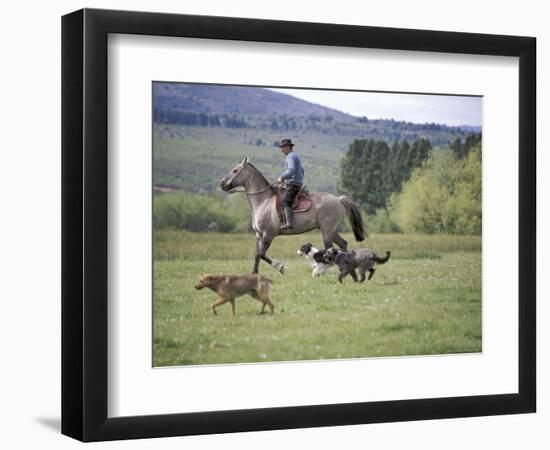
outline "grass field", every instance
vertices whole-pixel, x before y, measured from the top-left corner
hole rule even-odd
[[[435,148],[446,147],[457,137],[464,139],[468,133],[442,126],[439,131],[433,129],[399,130],[399,126],[417,128],[423,125],[399,124],[397,122],[371,121],[365,124],[358,123],[333,125],[327,124],[293,130],[275,130],[257,125],[239,129],[219,127],[208,127],[155,124],[153,136],[153,180],[154,184],[196,192],[200,190],[210,192],[215,191],[221,178],[245,156],[249,156],[251,160],[264,174],[269,180],[276,180],[283,166],[283,161],[280,151],[272,144],[287,136],[297,143],[297,150],[306,166],[308,188],[313,191],[337,192],[337,183],[340,173],[340,161],[354,139],[359,138],[368,138],[385,140],[390,146],[396,140],[407,139],[410,143],[419,138],[429,138],[431,143]],[[257,141],[263,142],[258,146]]]
[[[257,165],[268,179],[275,181],[284,166],[284,159],[277,147],[273,147],[273,142],[280,140],[280,133],[266,130],[247,130],[219,128],[185,127],[173,125],[164,125],[155,127],[153,152],[154,164],[153,181],[155,185],[166,185],[189,191],[198,191],[215,192],[222,177],[244,157],[249,156],[253,164]],[[308,164],[308,186],[311,191],[335,192],[340,168],[340,160],[352,139],[348,136],[329,135],[316,131],[309,131],[306,136],[295,132],[292,139],[301,139],[300,154]],[[249,141],[262,138],[267,144],[258,147]]]
[[[210,290],[195,291],[194,286],[199,275],[205,272],[243,274],[251,272],[255,240],[251,234],[194,233],[182,231],[157,231],[154,240],[154,366],[256,362],[384,356],[481,352],[481,238],[476,236],[374,235],[361,244],[380,253],[392,250],[390,262],[380,267],[371,281],[356,285],[348,276],[342,286],[338,283],[335,269],[322,277],[313,279],[309,265],[295,254],[299,246],[308,241],[318,245],[321,241],[318,231],[294,237],[280,237],[275,240],[268,254],[284,263],[286,270],[284,276],[262,262],[259,271],[274,280],[272,300],[276,307],[275,315],[259,315],[260,303],[248,296],[236,300],[237,316],[232,318],[229,304],[219,307],[217,318],[211,314],[210,305],[216,295]],[[352,248],[359,246],[350,235],[345,235]]]

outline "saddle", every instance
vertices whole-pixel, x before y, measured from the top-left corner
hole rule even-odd
[[[310,209],[312,204],[312,200],[306,187],[302,187],[296,196],[293,202],[292,207],[293,213],[299,213],[306,212]],[[275,198],[276,209],[280,220],[283,221],[282,202],[283,189],[278,189]]]

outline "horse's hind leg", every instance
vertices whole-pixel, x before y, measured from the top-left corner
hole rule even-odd
[[[345,212],[345,208],[339,199],[337,199],[337,205],[328,204],[317,212],[317,221],[322,237],[325,249],[331,248],[335,242],[340,248],[345,249],[347,248],[347,242],[342,237],[338,235],[338,229],[343,220]]]
[[[321,228],[321,233],[325,249],[328,249],[332,247],[335,238],[335,234],[332,230],[330,231],[322,229]]]
[[[347,246],[348,244],[346,240],[341,236],[337,233],[335,233],[334,236],[334,242],[343,250],[347,250]]]

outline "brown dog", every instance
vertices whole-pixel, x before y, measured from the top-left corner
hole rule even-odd
[[[273,315],[274,307],[270,299],[272,280],[261,275],[255,274],[241,276],[231,275],[219,275],[203,274],[194,288],[199,289],[208,288],[218,294],[218,298],[212,303],[211,308],[214,315],[217,315],[216,310],[217,307],[227,302],[231,302],[232,311],[232,315],[235,316],[235,299],[240,296],[247,294],[262,302],[262,306],[261,313],[263,313],[267,304]]]

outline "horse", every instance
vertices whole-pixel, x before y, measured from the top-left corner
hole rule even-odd
[[[258,273],[260,259],[265,261],[283,274],[285,269],[282,263],[271,259],[267,256],[267,252],[274,238],[279,235],[292,235],[301,234],[316,229],[320,229],[324,245],[327,250],[335,243],[343,250],[347,250],[347,243],[342,236],[338,234],[338,229],[343,220],[345,213],[347,212],[356,241],[363,241],[367,235],[358,205],[353,200],[346,196],[336,196],[332,194],[319,192],[311,194],[312,204],[308,211],[295,214],[293,229],[281,230],[279,217],[276,208],[276,197],[278,193],[259,170],[249,162],[247,156],[222,178],[220,185],[221,189],[226,192],[231,192],[243,186],[252,212],[252,227],[256,234],[256,247],[254,264],[252,273]]]

